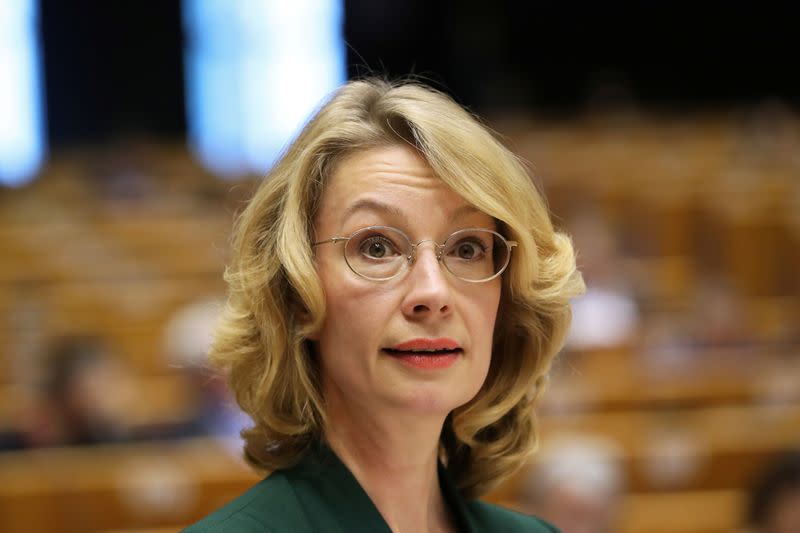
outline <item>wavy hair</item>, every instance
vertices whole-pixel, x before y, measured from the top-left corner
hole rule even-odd
[[[211,361],[226,372],[239,405],[254,420],[254,427],[244,430],[245,456],[252,466],[266,470],[285,468],[299,461],[322,436],[326,418],[316,361],[308,337],[323,324],[326,300],[312,259],[313,221],[326,180],[338,162],[354,152],[401,143],[413,144],[443,182],[469,202],[497,220],[500,232],[519,243],[503,280],[489,373],[477,396],[448,415],[440,440],[440,457],[467,498],[482,495],[516,471],[535,452],[537,437],[533,408],[545,384],[552,361],[562,346],[571,318],[569,300],[584,290],[569,237],[553,229],[546,206],[522,163],[474,117],[446,95],[417,83],[368,79],[347,83],[318,111],[264,179],[234,225],[232,257],[225,274],[230,294],[211,349]]]

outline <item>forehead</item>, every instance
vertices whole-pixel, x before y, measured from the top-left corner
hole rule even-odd
[[[325,184],[317,221],[340,225],[360,212],[393,215],[409,218],[429,215],[433,211],[450,217],[481,213],[442,181],[419,153],[409,146],[399,145],[371,149],[352,154],[337,165]]]
[[[344,192],[351,193],[361,191],[366,188],[380,191],[388,189],[406,189],[410,191],[442,189],[448,189],[445,185],[435,174],[425,159],[416,150],[407,146],[398,145],[370,149],[357,152],[348,156],[336,166],[326,185],[326,193],[333,195]]]

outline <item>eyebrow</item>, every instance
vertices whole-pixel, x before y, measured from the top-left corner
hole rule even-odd
[[[456,209],[451,215],[449,221],[452,222],[471,214],[482,213],[482,211],[476,207],[470,204],[466,204]]]
[[[367,198],[363,198],[358,200],[349,206],[344,212],[342,218],[342,225],[354,214],[359,211],[372,211],[383,214],[388,214],[400,219],[405,223],[408,223],[408,218],[400,209],[395,206]]]
[[[404,224],[408,225],[409,220],[405,213],[395,206],[371,199],[367,198],[357,200],[344,211],[342,218],[342,225],[355,213],[362,210],[371,211],[383,214],[387,214],[401,220]],[[456,209],[449,218],[449,222],[453,222],[470,214],[483,212],[472,205],[466,204]]]

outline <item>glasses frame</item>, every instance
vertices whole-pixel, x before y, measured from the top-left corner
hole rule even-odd
[[[396,274],[385,278],[372,278],[359,273],[350,263],[347,258],[346,245],[342,247],[344,260],[353,273],[366,280],[379,282],[394,279],[398,277],[409,270],[416,260],[416,251],[421,244],[428,242],[432,243],[436,248],[436,259],[452,275],[458,279],[470,283],[482,283],[490,281],[498,277],[507,269],[510,262],[513,248],[519,246],[517,241],[509,240],[496,231],[483,228],[463,228],[452,233],[440,244],[433,239],[424,239],[414,244],[410,238],[400,229],[390,226],[377,225],[360,228],[347,237],[339,236],[334,236],[324,240],[312,243],[312,247],[328,243],[346,243],[360,233],[371,230],[379,230],[386,229],[395,231],[405,238],[410,247],[410,252],[405,258],[406,260]],[[443,253],[449,240],[459,233],[476,230],[491,233],[498,237],[507,246],[508,252],[505,263],[498,272],[487,278],[476,280],[466,279],[454,273],[443,259]]]

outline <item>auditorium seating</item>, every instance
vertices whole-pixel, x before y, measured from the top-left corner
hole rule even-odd
[[[540,407],[541,439],[565,433],[593,433],[619,443],[627,482],[622,509],[621,532],[723,532],[739,526],[750,479],[778,451],[800,445],[800,379],[800,298],[800,166],[783,144],[755,143],[737,116],[681,118],[596,116],[568,123],[530,122],[496,125],[513,149],[530,161],[560,226],[569,230],[569,215],[591,204],[620,238],[619,265],[634,286],[644,328],[656,317],[689,318],[701,286],[709,279],[724,280],[734,293],[745,326],[734,343],[716,345],[706,339],[664,347],[636,338],[630,344],[599,350],[568,351],[560,355]],[[66,334],[99,334],[132,367],[140,399],[130,418],[143,425],[170,424],[188,416],[187,384],[164,350],[164,325],[174,312],[198,298],[224,295],[223,274],[231,225],[254,181],[233,185],[210,178],[180,147],[163,146],[146,163],[146,184],[130,194],[97,180],[93,152],[56,155],[42,177],[28,188],[0,192],[0,428],[13,428],[32,398],[39,356],[50,337]],[[6,532],[171,531],[196,519],[243,490],[257,478],[225,447],[207,438],[183,441],[17,451],[0,454],[0,530]],[[488,496],[490,500],[522,508],[518,490],[527,469]],[[674,461],[682,475],[659,476],[665,461]]]

